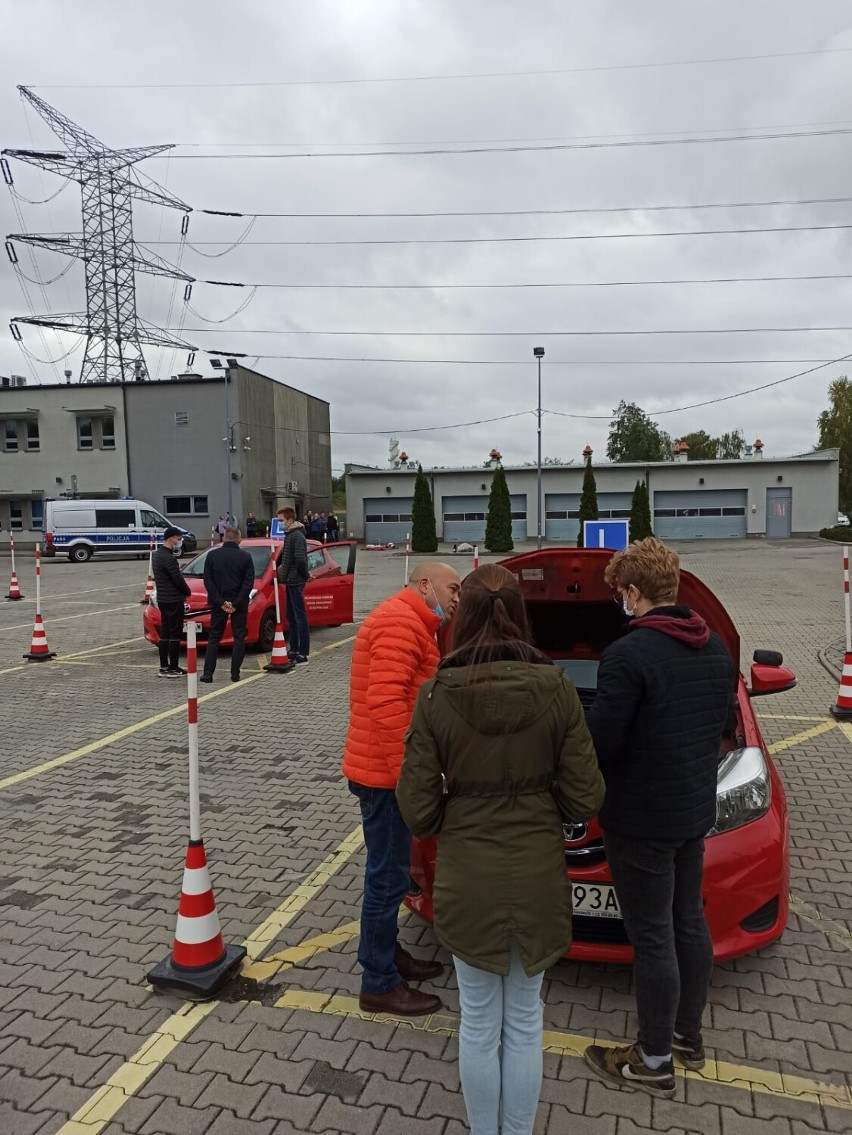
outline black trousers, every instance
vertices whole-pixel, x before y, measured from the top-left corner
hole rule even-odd
[[[183,601],[159,603],[161,619],[159,638],[159,645],[160,667],[164,669],[177,669],[178,665],[184,618],[184,605]]]
[[[230,617],[234,642],[231,655],[231,677],[238,676],[245,654],[245,646],[247,615],[247,607],[237,610],[230,616],[220,609],[214,609],[211,613],[210,631],[206,648],[203,673],[212,677],[215,670],[221,638]]]

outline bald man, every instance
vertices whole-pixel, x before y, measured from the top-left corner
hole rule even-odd
[[[398,943],[398,908],[409,887],[410,834],[397,807],[395,792],[404,753],[404,741],[420,686],[435,674],[440,658],[436,635],[443,622],[453,617],[459,600],[460,579],[456,571],[445,563],[415,565],[406,587],[380,604],[359,627],[353,650],[350,685],[350,721],[342,767],[352,793],[359,798],[367,857],[358,958],[363,970],[359,1007],[366,1011],[413,1017],[433,1013],[442,1006],[439,998],[411,988],[407,983],[435,978],[442,972],[441,964],[411,957]]]

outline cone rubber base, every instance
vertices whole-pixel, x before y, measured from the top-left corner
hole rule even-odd
[[[10,594],[5,595],[5,599],[11,601],[16,601],[21,600],[24,598],[23,594],[17,593],[19,594]]]
[[[175,967],[170,954],[146,975],[146,980],[157,989],[168,992],[172,991],[194,1000],[210,1000],[231,977],[236,975],[247,952],[245,946],[226,945],[224,957],[213,965],[196,970]]]
[[[295,669],[295,663],[289,661],[283,664],[274,664],[271,662],[264,666],[263,670],[267,672],[281,674],[288,673]]]
[[[56,656],[56,652],[41,653],[37,654],[29,652],[22,656],[24,660],[36,661],[40,662],[52,659]]]
[[[841,721],[852,721],[852,709],[849,709],[835,705],[830,706],[830,712],[835,719]]]

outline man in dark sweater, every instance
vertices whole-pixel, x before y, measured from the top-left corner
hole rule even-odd
[[[700,1026],[712,970],[713,948],[704,916],[701,892],[705,835],[715,823],[717,774],[720,744],[734,702],[734,662],[720,639],[697,613],[677,603],[679,563],[676,553],[654,538],[635,542],[609,560],[604,577],[631,620],[626,635],[606,648],[599,664],[597,694],[587,720],[606,783],[606,798],[600,816],[609,867],[634,955],[634,975],[639,1023],[638,1043],[622,1048],[588,1047],[585,1062],[604,1079],[668,1098],[675,1094],[673,1050],[686,1067],[697,1070],[705,1065]]]
[[[160,613],[159,648],[160,663],[159,676],[169,679],[179,679],[183,672],[178,665],[179,653],[183,627],[185,599],[191,594],[191,590],[180,569],[177,557],[177,550],[182,540],[182,531],[172,525],[165,529],[163,539],[154,554],[152,562],[153,576],[157,594],[157,603]]]
[[[309,660],[310,636],[303,589],[310,578],[307,559],[307,544],[303,525],[297,521],[293,508],[282,508],[276,513],[286,528],[284,544],[277,561],[278,570],[277,575],[278,582],[286,586],[286,612],[289,631],[289,643],[288,650],[290,661],[296,664],[306,664]]]
[[[238,548],[241,536],[239,529],[229,526],[224,532],[222,546],[207,553],[204,571],[204,582],[211,610],[210,630],[205,655],[203,675],[198,679],[204,683],[211,683],[217,660],[220,641],[229,617],[231,621],[233,640],[231,659],[231,680],[236,683],[240,678],[240,670],[245,652],[247,611],[250,595],[255,579],[253,560],[249,553]]]

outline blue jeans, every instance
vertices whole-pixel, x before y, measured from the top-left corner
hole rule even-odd
[[[310,637],[304,597],[304,586],[292,585],[286,585],[286,613],[289,631],[289,637],[288,650],[289,654],[307,657],[310,651]]]
[[[634,839],[604,832],[607,859],[625,925],[634,953],[634,975],[639,1023],[639,1042],[646,1056],[666,1056],[671,1053],[673,1032],[696,1044],[701,1038],[701,1019],[707,998],[713,963],[713,947],[704,914],[702,896],[704,838],[673,842]]]
[[[532,1135],[543,1075],[542,1037],[543,1025],[543,1005],[540,995],[544,973],[529,977],[525,974],[517,947],[513,944],[509,973],[505,977],[478,969],[453,956],[459,990],[461,1015],[459,1038],[460,1079],[472,1135]]]
[[[349,789],[359,800],[367,856],[362,907],[358,959],[363,969],[362,988],[365,993],[378,994],[389,992],[402,982],[394,960],[398,931],[398,908],[408,890],[411,835],[401,816],[393,789],[372,788],[349,781]]]

